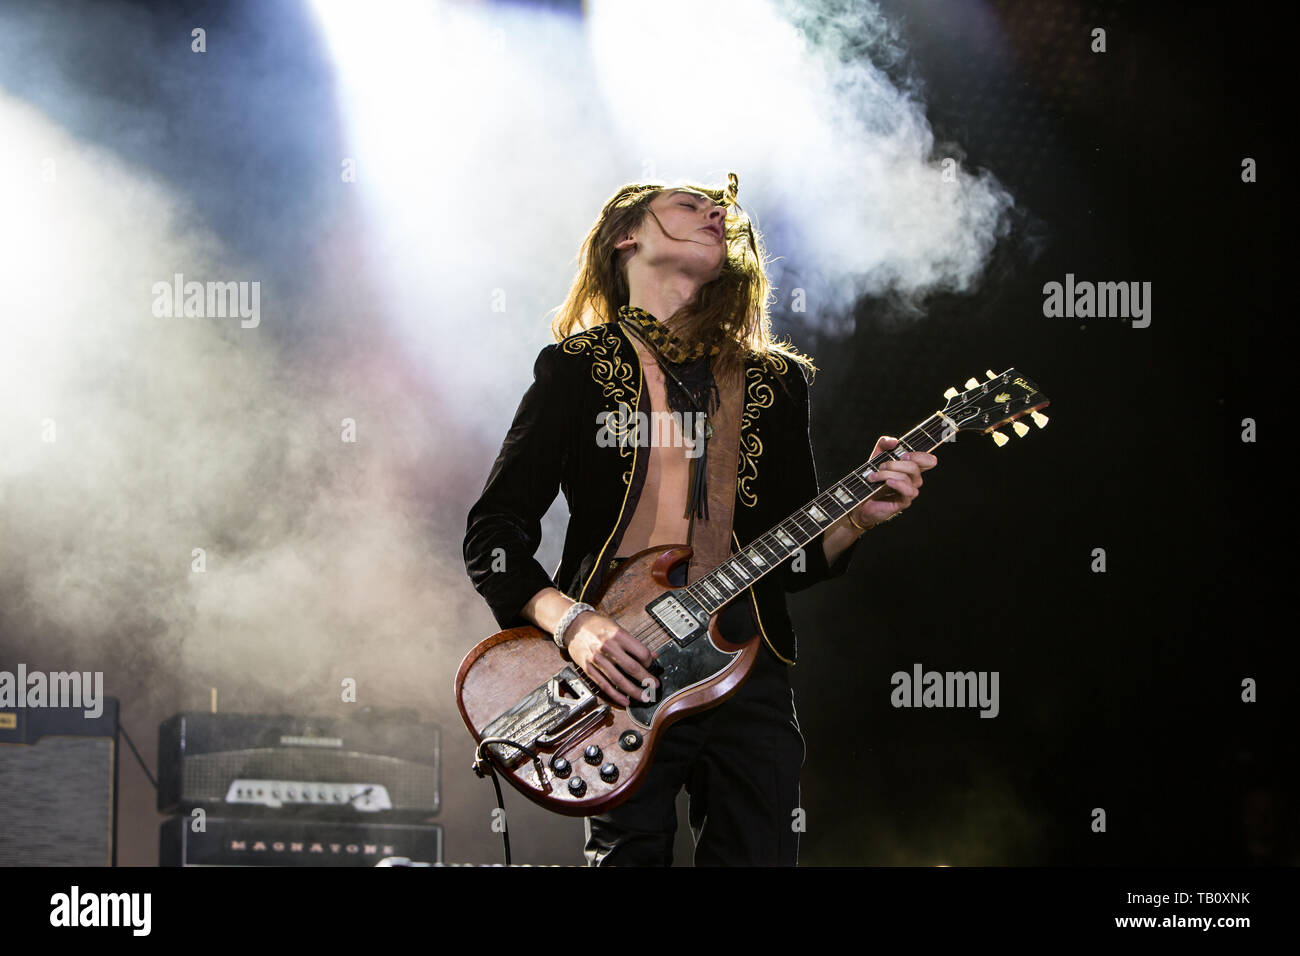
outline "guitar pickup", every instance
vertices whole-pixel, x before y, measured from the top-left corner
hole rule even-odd
[[[697,612],[674,593],[670,592],[662,595],[646,605],[646,612],[681,646],[686,646],[707,631],[707,615],[702,623]]]

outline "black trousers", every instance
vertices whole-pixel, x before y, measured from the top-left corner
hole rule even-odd
[[[677,825],[676,796],[684,785],[689,795],[689,822],[695,842],[695,866],[755,865],[796,866],[800,832],[803,828],[799,782],[806,747],[797,720],[787,668],[764,644],[746,682],[734,696],[717,707],[681,719],[664,732],[645,780],[632,797],[606,814],[585,818],[585,855],[589,865],[670,866]]]

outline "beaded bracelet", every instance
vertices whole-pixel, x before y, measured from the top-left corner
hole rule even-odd
[[[588,604],[575,602],[565,613],[557,625],[553,635],[554,641],[561,650],[567,650],[564,636],[567,628],[577,616],[586,611],[592,611],[596,609]]]

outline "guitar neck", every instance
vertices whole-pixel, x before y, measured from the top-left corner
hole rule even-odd
[[[861,504],[888,488],[883,482],[869,483],[865,477],[887,462],[899,460],[901,454],[912,451],[930,452],[953,434],[952,422],[941,413],[936,413],[900,438],[896,447],[869,460],[851,471],[801,508],[743,548],[729,559],[684,589],[711,615],[786,561],[830,526]]]

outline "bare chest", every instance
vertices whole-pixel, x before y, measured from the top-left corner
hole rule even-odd
[[[688,539],[689,520],[685,515],[691,460],[680,417],[669,413],[664,373],[651,353],[639,342],[634,342],[640,357],[643,373],[643,392],[639,410],[646,414],[643,423],[649,434],[638,439],[642,443],[637,453],[649,455],[645,479],[635,510],[618,549],[620,556],[629,556],[648,547],[665,544],[685,543]]]

